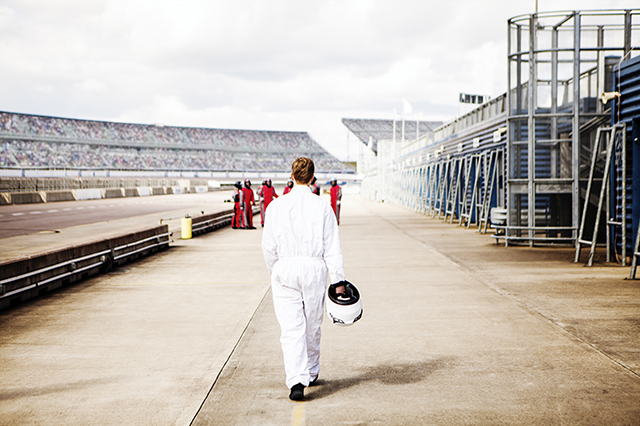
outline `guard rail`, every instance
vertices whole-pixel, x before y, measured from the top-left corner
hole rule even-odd
[[[165,248],[172,242],[167,224],[123,234],[100,240],[6,261],[0,264],[0,310],[5,308],[74,282],[102,272],[107,272],[113,267]]]

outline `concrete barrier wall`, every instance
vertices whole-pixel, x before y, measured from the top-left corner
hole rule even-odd
[[[46,202],[72,201],[76,201],[73,191],[49,191],[43,193],[45,201]]]
[[[75,190],[76,199],[79,200],[84,200],[99,199],[103,198],[101,189],[94,188],[96,189],[81,189]]]
[[[143,197],[150,196],[152,193],[152,189],[149,187],[139,187],[137,188],[138,192],[138,196]]]
[[[37,192],[33,192],[31,193],[14,193],[10,194],[11,198],[11,204],[21,204],[42,203],[46,201],[43,198],[41,193]]]
[[[69,190],[51,191],[15,192],[4,192],[0,193],[0,205],[42,203],[64,201],[87,200],[106,198],[139,197],[144,196],[174,194],[197,193],[204,193],[217,190],[221,188],[210,188],[206,186],[196,186],[188,188],[177,186],[171,187],[144,187],[122,188],[111,188],[101,189],[97,188]]]
[[[104,194],[105,198],[120,198],[125,197],[125,192],[123,188],[113,188],[109,189],[105,189]]]
[[[9,260],[0,261],[0,310],[58,288],[109,270],[113,267],[168,247],[171,237],[168,224],[164,224],[100,240],[84,243]],[[212,231],[230,224],[234,210],[230,209],[224,211],[192,218],[193,235]],[[106,190],[97,190],[104,197],[120,197],[125,193],[124,189],[113,188]],[[29,194],[35,200],[43,198],[40,193],[21,193],[19,198],[26,199]],[[61,198],[69,197],[69,191],[61,191],[57,196]],[[13,194],[1,194],[0,199],[7,201]],[[254,215],[259,214],[259,209],[256,205],[253,210]],[[81,196],[91,196],[91,193],[82,193]]]
[[[0,282],[4,281],[0,286],[0,310],[16,302],[26,300],[45,292],[107,270],[115,264],[121,264],[166,247],[170,241],[168,225],[160,225],[100,240],[88,242],[46,252],[0,262]],[[17,277],[41,270],[46,270],[22,278],[10,280]]]

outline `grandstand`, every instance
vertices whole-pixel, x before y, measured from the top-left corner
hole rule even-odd
[[[443,124],[441,121],[425,121],[421,122],[411,121],[395,121],[395,130],[393,120],[377,119],[357,119],[343,118],[342,122],[361,142],[369,147],[374,153],[378,153],[378,145],[379,141],[401,141],[403,136],[402,131],[402,126],[404,123],[404,134],[405,140],[411,140],[423,138],[433,139],[434,130]]]
[[[187,172],[232,172],[289,172],[292,161],[299,156],[307,156],[315,160],[317,172],[329,174],[354,173],[353,169],[348,165],[342,163],[324,149],[305,132],[239,130],[132,124],[73,119],[5,112],[0,111],[0,168],[7,170],[62,169],[111,171],[151,171],[164,173]]]

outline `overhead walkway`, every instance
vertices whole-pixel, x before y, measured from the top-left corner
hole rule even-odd
[[[316,425],[361,424],[400,425],[590,424],[609,425],[638,424],[640,392],[640,282],[625,279],[627,269],[598,265],[588,269],[572,262],[573,249],[501,247],[490,238],[385,204],[378,204],[348,194],[344,197],[340,231],[347,276],[363,294],[364,317],[352,327],[340,328],[325,322],[323,331],[320,385],[306,390],[306,402],[290,402],[285,385],[277,322],[273,313],[268,275],[260,249],[261,230],[242,231],[226,228],[189,240],[176,240],[171,249],[0,313],[0,425],[28,424],[67,425]]]

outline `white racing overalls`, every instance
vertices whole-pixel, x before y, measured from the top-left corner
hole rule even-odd
[[[343,263],[336,218],[331,207],[325,200],[312,194],[308,186],[296,185],[286,197],[281,197],[270,203],[265,213],[265,226],[262,238],[263,255],[271,276],[271,283],[275,313],[281,328],[281,344],[284,357],[287,388],[299,383],[308,386],[309,382],[318,376],[319,368],[321,327],[328,274],[332,283],[344,280]]]

